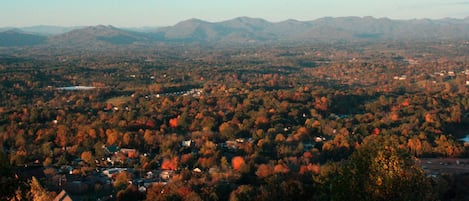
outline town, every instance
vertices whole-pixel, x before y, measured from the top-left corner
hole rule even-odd
[[[334,43],[301,44],[288,46],[272,43],[252,47],[187,45],[181,46],[154,45],[133,47],[132,51],[122,48],[97,50],[93,53],[62,52],[44,47],[0,49],[0,136],[2,176],[8,182],[0,199],[13,200],[10,195],[29,200],[34,196],[49,200],[241,200],[345,200],[345,196],[355,201],[368,196],[378,201],[383,194],[409,200],[426,200],[430,197],[436,200],[464,200],[469,194],[465,185],[469,179],[468,151],[469,107],[469,43],[459,40],[449,41],[417,41],[410,43],[388,42],[344,44],[340,42]],[[359,184],[367,185],[369,191],[357,191]],[[332,191],[328,188],[336,187],[343,191]]]

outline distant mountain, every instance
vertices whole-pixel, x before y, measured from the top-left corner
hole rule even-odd
[[[221,22],[219,23],[234,30],[242,31],[247,32],[251,32],[262,31],[269,27],[273,25],[273,23],[272,23],[260,18],[239,17],[234,19]]]
[[[3,32],[15,29],[14,27],[0,27],[0,32]]]
[[[36,35],[24,33],[18,30],[14,29],[13,30],[3,31],[5,32],[0,32],[0,47],[4,47],[23,46],[31,46],[43,44],[46,42],[47,38],[48,37]]]
[[[56,35],[49,37],[48,43],[52,45],[67,46],[84,46],[93,47],[101,45],[128,45],[138,41],[142,41],[146,40],[145,34],[137,32],[128,31],[110,26],[98,25],[100,26],[92,26],[74,30],[63,34]]]
[[[205,41],[211,40],[211,41],[215,40],[219,40],[219,36],[225,33],[222,27],[218,26],[214,23],[212,23],[196,19],[191,19],[184,21],[180,22],[174,26],[170,27],[164,27],[157,30],[157,33],[161,33],[164,37],[165,40],[174,41],[184,42]]]
[[[262,19],[243,17],[231,20],[213,23],[195,19],[188,20],[177,24],[171,27],[167,27],[157,30],[157,33],[164,35],[166,40],[201,42],[229,42],[263,41],[301,41],[322,42],[344,40],[358,41],[367,40],[399,40],[420,39],[425,40],[429,39],[464,38],[469,38],[469,19],[461,19],[423,20],[392,20],[387,18],[359,17],[342,17],[336,18],[328,17],[306,22],[294,20],[289,20],[276,23],[272,23]]]
[[[154,32],[160,27],[155,27],[146,26],[142,27],[132,27],[120,28],[123,30],[135,32],[140,32],[145,33]]]
[[[43,35],[47,36],[52,35],[62,34],[73,30],[83,28],[83,27],[76,26],[78,27],[71,27],[53,26],[43,25],[39,25],[37,26],[23,27],[19,29],[26,33],[34,34]]]
[[[282,42],[310,42],[361,41],[410,40],[469,39],[469,18],[461,19],[446,18],[439,20],[420,19],[408,20],[394,20],[386,18],[360,17],[327,17],[309,21],[288,20],[274,23],[258,18],[240,17],[234,19],[218,22],[209,22],[197,19],[191,19],[180,22],[173,26],[154,28],[150,27],[138,28],[128,28],[122,29],[111,26],[69,27],[36,26],[0,32],[0,46],[23,46],[43,44],[61,47],[85,47],[89,48],[104,47],[111,45],[117,45],[122,46],[135,44],[168,43],[196,43],[231,44]]]
[[[259,40],[274,39],[267,36],[270,35],[263,30],[272,25],[270,22],[260,19],[244,17],[240,17],[231,20],[215,23],[208,22],[197,19],[192,19],[181,22],[173,26],[160,28],[156,32],[164,36],[164,39],[169,41],[192,42],[246,42],[250,40]]]
[[[240,17],[231,20],[220,22],[221,26],[225,27],[228,30],[230,30],[228,34],[223,37],[222,40],[230,42],[251,42],[260,41],[275,40],[276,38],[273,32],[267,31],[268,28],[273,26],[274,24],[263,19],[258,18]]]

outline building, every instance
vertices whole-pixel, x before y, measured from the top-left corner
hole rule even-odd
[[[120,152],[127,156],[129,158],[137,158],[138,156],[138,151],[135,149],[122,148],[121,150],[120,148]]]

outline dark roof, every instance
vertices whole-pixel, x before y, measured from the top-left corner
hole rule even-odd
[[[114,153],[119,151],[119,147],[116,145],[112,145],[110,146],[106,146],[105,149],[110,153]]]

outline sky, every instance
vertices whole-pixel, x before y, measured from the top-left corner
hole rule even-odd
[[[231,19],[242,16],[261,18],[274,22],[290,19],[295,19],[304,21],[317,19],[322,17],[365,16],[370,16],[378,18],[385,17],[393,19],[418,19],[427,18],[431,19],[452,18],[464,18],[469,16],[469,0],[366,0],[1,0],[0,7],[0,27],[20,27],[38,25],[76,26],[111,25],[122,27],[169,26],[188,19],[196,18],[212,22],[217,22]]]

